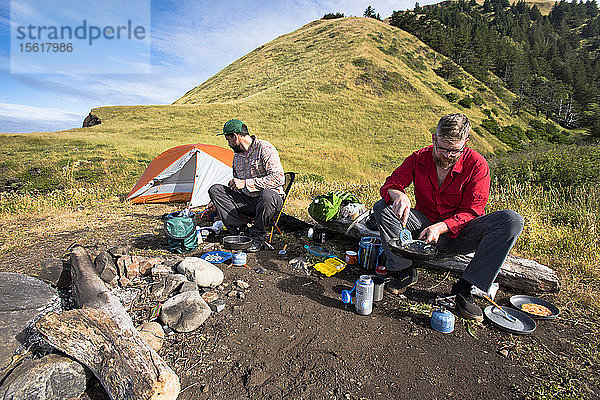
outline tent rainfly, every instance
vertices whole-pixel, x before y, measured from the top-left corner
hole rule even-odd
[[[175,147],[163,152],[152,161],[126,198],[134,203],[190,202],[190,208],[208,204],[209,200],[208,189],[215,183],[227,184],[232,178],[233,151],[215,145],[199,144],[190,144]]]

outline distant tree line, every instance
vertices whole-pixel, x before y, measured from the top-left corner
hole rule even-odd
[[[344,17],[344,13],[341,13],[337,12],[335,13],[327,13],[321,18],[324,19],[333,19],[342,18]]]
[[[555,4],[548,16],[543,16],[537,6],[530,7],[522,0],[511,5],[508,0],[487,0],[480,6],[474,0],[444,3],[421,7],[417,2],[413,11],[394,11],[390,19],[390,24],[414,34],[434,49],[450,58],[472,75],[494,89],[498,78],[517,96],[511,107],[513,113],[517,114],[524,108],[555,121],[564,127],[573,128],[586,127],[593,136],[600,137],[600,22],[598,6],[594,0],[567,2],[563,0]],[[440,65],[437,72],[441,74],[451,74],[451,65]]]

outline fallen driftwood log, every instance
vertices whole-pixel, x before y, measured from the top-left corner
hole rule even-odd
[[[64,312],[60,314],[50,313],[40,319],[36,324],[36,328],[51,345],[86,365],[98,377],[111,399],[177,399],[180,389],[179,378],[154,350],[141,338],[127,312],[118,299],[108,289],[98,275],[86,250],[78,245],[71,253],[71,266],[75,305],[82,308]]]
[[[550,268],[535,261],[509,255],[502,267],[497,278],[497,282],[502,285],[519,291],[530,292],[558,292],[560,288],[560,284],[555,271]],[[432,260],[418,262],[425,267],[430,267],[458,272],[463,272],[474,255],[448,255],[443,254]],[[349,231],[346,235],[359,239],[365,236],[379,236],[379,232],[369,229],[365,224],[366,220],[362,220]],[[337,232],[345,234],[352,221],[336,219],[322,224],[327,228]]]

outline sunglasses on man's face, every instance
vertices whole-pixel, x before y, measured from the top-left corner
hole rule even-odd
[[[225,134],[224,135],[226,139],[227,139],[231,138],[235,136],[235,133],[227,133]]]

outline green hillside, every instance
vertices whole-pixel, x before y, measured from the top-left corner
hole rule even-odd
[[[462,71],[465,89],[457,90],[433,72],[443,58],[410,34],[379,21],[365,18],[345,18],[334,20],[318,20],[257,48],[186,94],[173,105],[101,107],[92,111],[104,121],[100,125],[89,128],[35,135],[38,141],[51,141],[58,136],[62,140],[79,140],[91,146],[108,146],[107,156],[118,154],[121,162],[132,161],[138,174],[144,162],[171,146],[182,143],[201,142],[225,145],[223,138],[213,136],[227,119],[237,117],[245,121],[253,132],[273,142],[280,149],[284,168],[329,179],[360,180],[382,179],[404,157],[415,149],[430,142],[430,132],[442,114],[459,111],[464,112],[478,124],[487,117],[481,110],[493,108],[498,111],[497,121],[504,126],[514,123],[526,125],[507,116],[508,107],[489,89]],[[490,134],[479,135],[475,133],[471,144],[484,153],[507,148]],[[465,108],[447,100],[447,93],[454,93],[456,98],[478,96],[481,105]],[[63,153],[48,154],[41,162],[45,163],[64,158]],[[18,148],[23,139],[2,137]],[[135,183],[128,173],[127,184]]]

